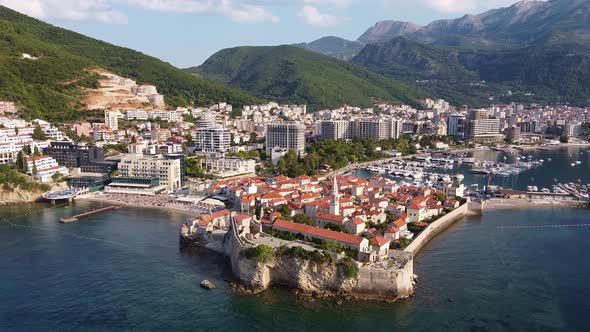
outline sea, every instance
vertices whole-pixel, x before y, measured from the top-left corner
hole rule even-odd
[[[312,300],[299,298],[290,291],[276,288],[255,296],[236,295],[230,287],[231,274],[225,258],[203,252],[178,250],[178,228],[189,216],[183,212],[140,208],[124,208],[68,224],[57,223],[60,218],[103,206],[100,202],[78,201],[66,205],[34,204],[0,207],[0,331],[363,331],[587,331],[590,324],[590,261],[586,255],[590,250],[590,221],[590,210],[550,207],[492,210],[479,217],[466,217],[433,239],[415,258],[415,272],[419,277],[415,296],[392,303],[356,301]],[[552,162],[521,174],[515,180],[515,187],[527,186],[533,176],[538,183],[581,181],[590,183],[589,158],[583,147],[530,153],[535,157],[552,158]],[[203,278],[213,281],[218,288],[209,291],[198,287]],[[503,158],[502,154],[486,152],[481,158]],[[582,160],[582,165],[571,167],[570,159]]]

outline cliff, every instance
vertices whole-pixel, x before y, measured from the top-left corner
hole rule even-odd
[[[291,250],[286,247],[273,249],[272,257],[262,260],[247,257],[243,252],[254,247],[253,243],[247,243],[236,228],[232,220],[232,226],[226,237],[224,245],[225,252],[231,260],[232,271],[244,288],[253,293],[261,292],[272,286],[281,286],[299,290],[305,293],[321,295],[331,295],[335,294],[350,296],[362,299],[371,299],[391,301],[410,296],[414,290],[413,283],[413,259],[411,253],[396,251],[396,259],[375,263],[361,263],[329,253],[318,253],[313,257],[312,253],[301,248],[297,250]],[[292,251],[298,251],[300,255],[295,255]]]
[[[14,204],[21,203],[25,203],[37,201],[41,197],[42,193],[41,191],[30,191],[24,190],[20,188],[16,188],[8,191],[3,189],[0,185],[0,205]]]

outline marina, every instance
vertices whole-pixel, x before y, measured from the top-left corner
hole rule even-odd
[[[590,151],[585,147],[572,147],[550,148],[533,150],[499,149],[453,153],[418,154],[412,158],[401,158],[378,163],[357,172],[356,174],[368,176],[375,175],[383,176],[397,181],[401,185],[424,185],[435,188],[440,184],[451,182],[463,182],[467,189],[465,193],[484,195],[483,197],[492,197],[500,191],[515,190],[522,192],[521,197],[528,193],[527,197],[542,200],[569,201],[587,203],[590,199],[590,174],[584,171],[590,163]]]

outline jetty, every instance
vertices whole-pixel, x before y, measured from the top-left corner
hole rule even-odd
[[[121,207],[117,206],[108,206],[106,207],[102,208],[91,211],[76,215],[73,216],[68,218],[64,218],[60,219],[59,223],[70,223],[75,222],[81,219],[89,217],[95,215],[107,212]]]

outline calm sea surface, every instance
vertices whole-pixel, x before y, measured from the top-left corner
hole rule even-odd
[[[590,223],[590,210],[549,208],[490,211],[482,217],[466,218],[437,237],[416,258],[415,270],[419,277],[417,292],[413,298],[392,304],[373,302],[344,303],[341,307],[329,301],[303,302],[284,290],[274,289],[257,296],[236,296],[225,281],[231,276],[223,259],[199,253],[186,253],[178,251],[178,227],[187,217],[184,213],[145,209],[127,208],[64,225],[57,222],[61,217],[101,206],[97,203],[79,201],[72,205],[54,207],[41,203],[0,209],[0,331],[259,331],[264,330],[287,331],[513,331],[587,331],[590,323],[590,258],[590,227],[506,228],[502,226],[564,225]],[[532,171],[536,180],[552,182],[557,171],[560,181],[573,181],[579,178],[590,183],[587,155],[576,158],[584,162],[577,174],[557,158],[567,158],[572,151],[551,152],[553,164]],[[204,278],[212,279],[219,287],[213,291],[205,291],[198,286]],[[526,186],[529,175],[521,175],[516,182]]]

